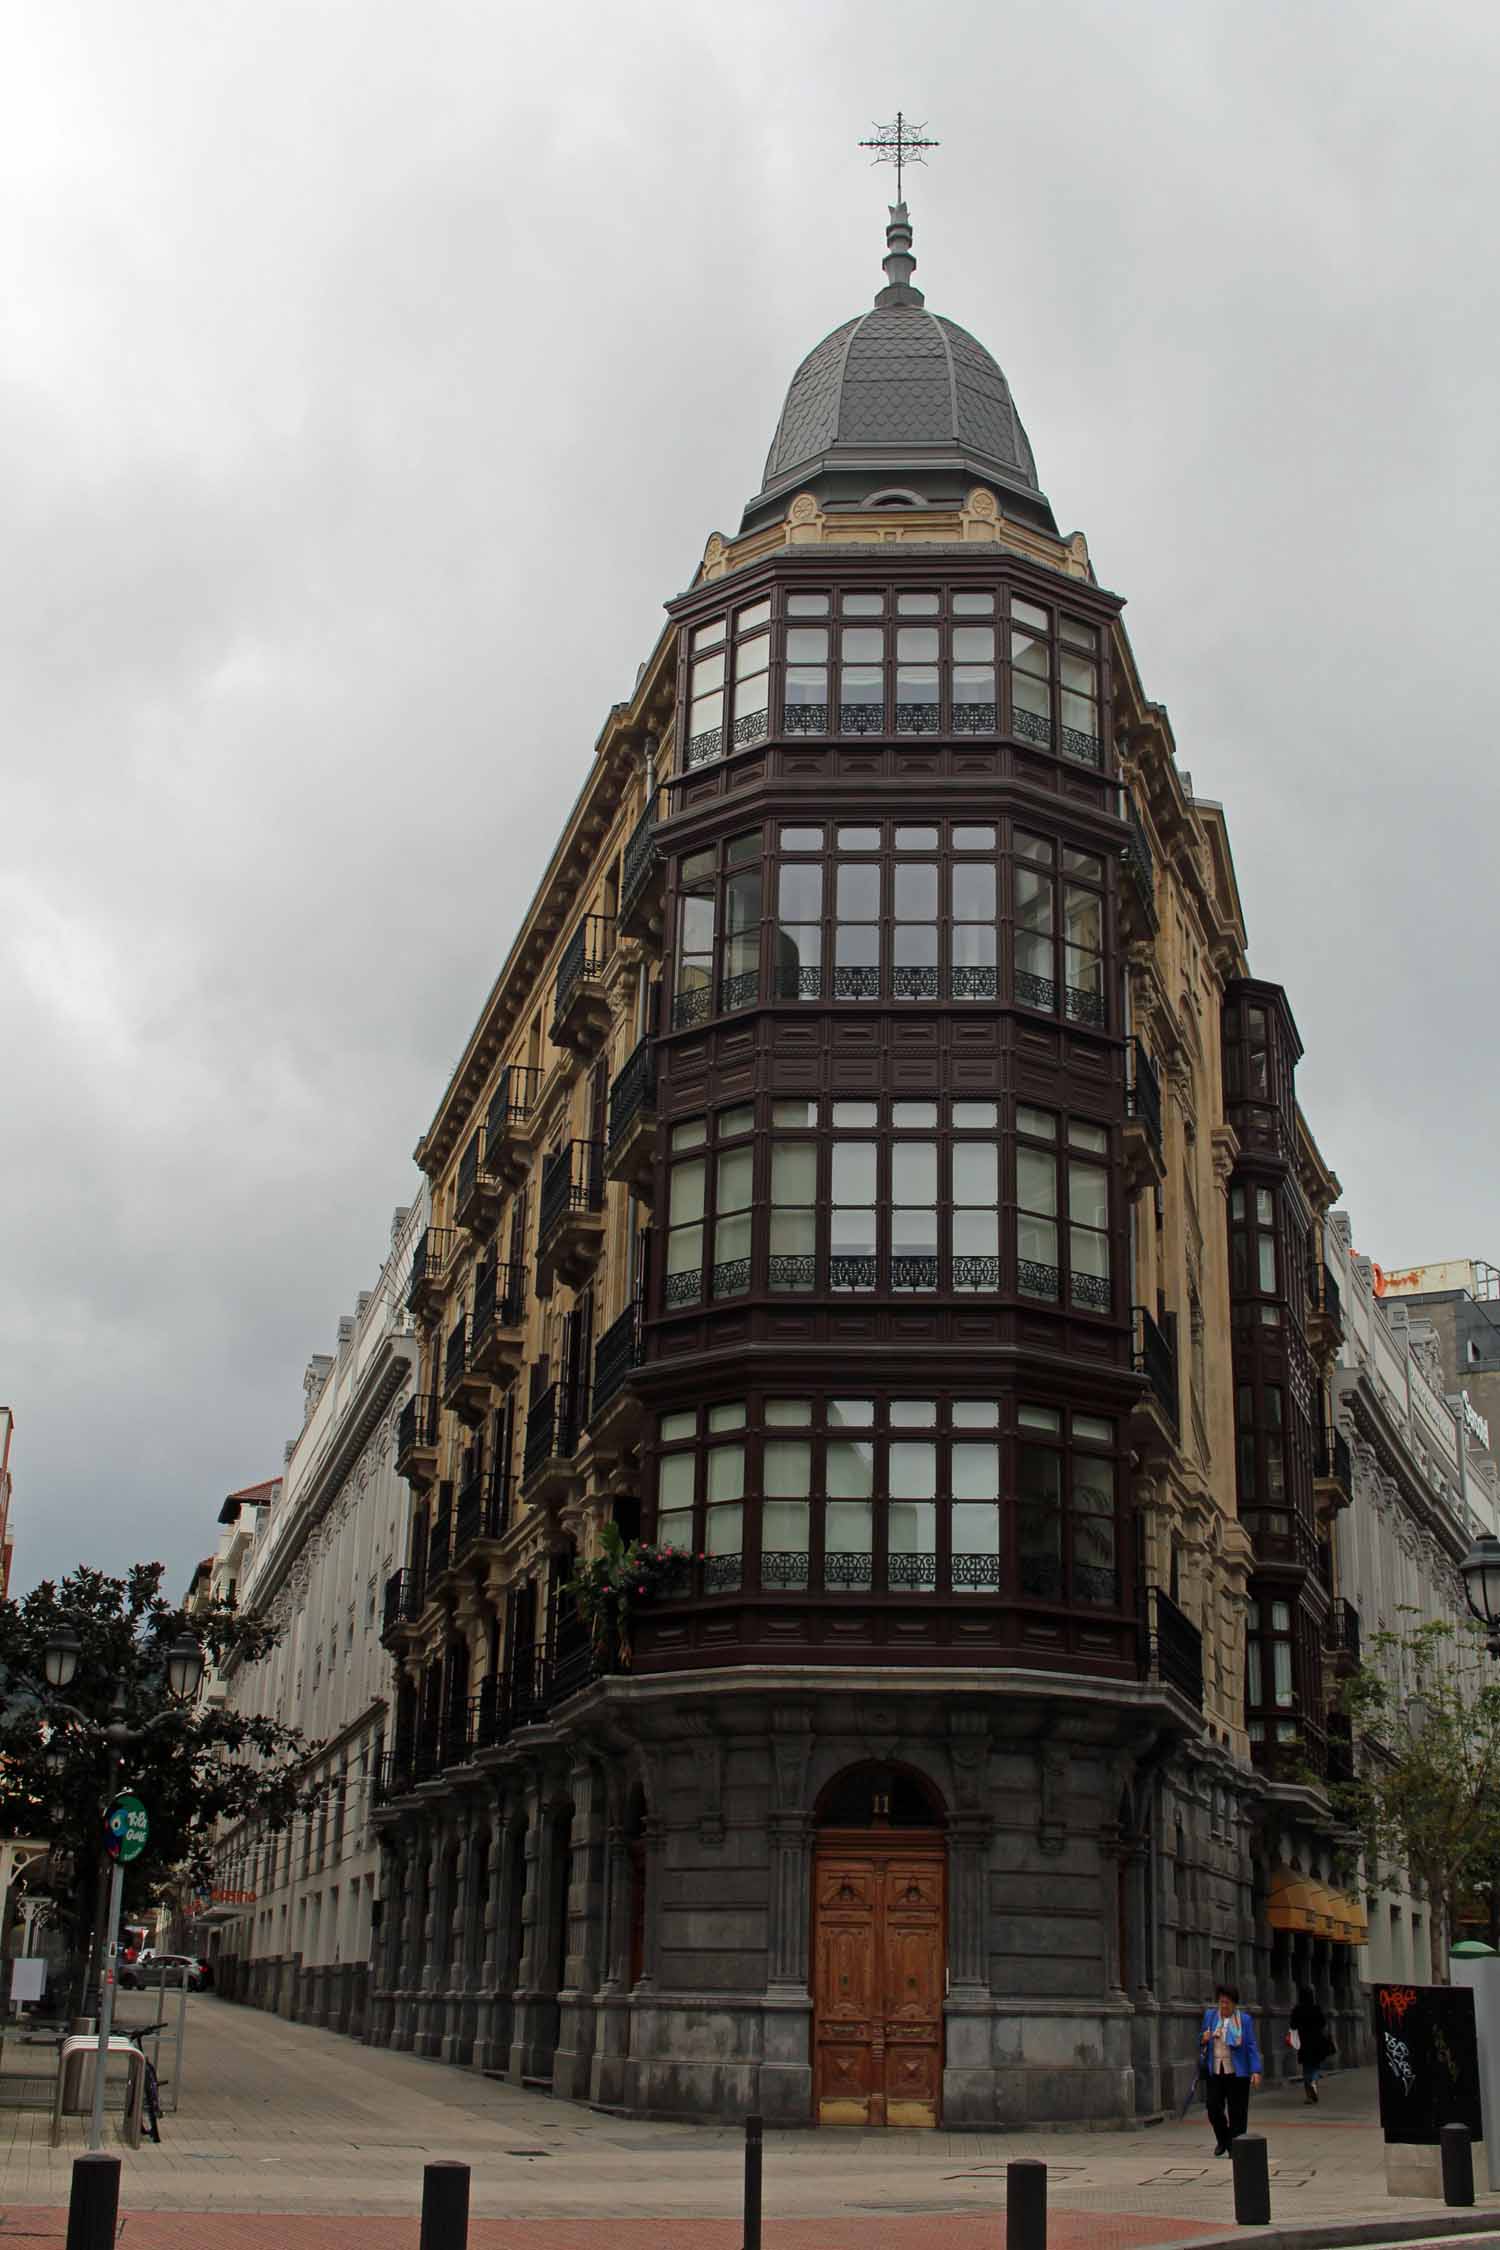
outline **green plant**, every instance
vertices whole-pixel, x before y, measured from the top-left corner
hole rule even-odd
[[[565,1589],[574,1601],[579,1617],[588,1629],[596,1663],[602,1670],[615,1663],[621,1671],[630,1669],[632,1661],[631,1618],[636,1609],[651,1598],[692,1559],[688,1550],[667,1545],[650,1545],[637,1540],[626,1542],[617,1524],[603,1525],[594,1556],[579,1564]]]

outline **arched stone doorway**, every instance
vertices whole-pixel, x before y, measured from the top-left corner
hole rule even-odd
[[[929,1784],[910,1769],[872,1764],[848,1768],[829,1783],[817,1803],[813,1901],[813,2114],[819,2124],[935,2127],[939,2123],[944,2052],[947,1874],[943,1808]]]

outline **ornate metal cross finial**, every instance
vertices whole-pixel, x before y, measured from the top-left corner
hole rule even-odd
[[[858,145],[876,151],[871,163],[891,162],[897,169],[897,202],[902,202],[902,173],[904,165],[925,162],[924,151],[941,145],[937,140],[925,138],[925,123],[910,125],[905,121],[903,113],[899,111],[893,124],[875,125],[875,137],[861,141]]]

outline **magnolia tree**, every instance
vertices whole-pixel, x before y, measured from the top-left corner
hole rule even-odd
[[[45,1580],[23,1598],[0,1601],[0,1836],[41,1836],[53,1845],[47,1876],[30,1889],[49,1888],[83,1971],[90,1940],[97,1946],[103,1867],[103,1817],[113,1769],[103,1729],[118,1720],[134,1737],[123,1751],[117,1787],[137,1794],[147,1808],[150,1840],[126,1871],[125,1908],[146,1906],[170,1875],[200,1884],[208,1875],[214,1834],[219,1821],[258,1813],[274,1830],[285,1826],[299,1803],[298,1775],[312,1748],[299,1733],[270,1718],[235,1712],[204,1698],[178,1704],[167,1687],[166,1649],[185,1630],[198,1640],[210,1665],[221,1666],[232,1650],[251,1663],[275,1645],[273,1630],[221,1603],[189,1615],[161,1595],[162,1564],[138,1564],[123,1580],[81,1567],[59,1584]],[[65,1625],[79,1636],[76,1673],[66,1689],[46,1687],[46,1644]]]
[[[1482,1911],[1492,1920],[1500,1887],[1500,1667],[1486,1653],[1482,1629],[1458,1622],[1435,1622],[1373,1636],[1367,1659],[1345,1684],[1342,1701],[1361,1746],[1355,1779],[1338,1790],[1339,1808],[1361,1836],[1371,1881],[1406,1871],[1428,1898],[1434,1980],[1446,1982],[1446,1938],[1463,1912]]]

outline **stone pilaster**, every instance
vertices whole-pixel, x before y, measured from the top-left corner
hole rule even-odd
[[[634,1878],[629,1839],[626,1830],[626,1796],[623,1778],[615,1774],[610,1780],[604,1860],[604,1977],[596,2000],[595,2039],[588,2098],[596,2105],[611,2108],[622,2105],[625,2098],[625,2062],[629,2052],[631,2004],[629,1992],[631,1932]]]
[[[572,1818],[569,1840],[570,1864],[565,1912],[564,1964],[553,2078],[554,2093],[571,2100],[588,2098],[596,2025],[596,1996],[601,1977],[605,1842],[607,1822],[606,1789],[601,1769],[591,1758],[575,1762],[570,1775]]]

